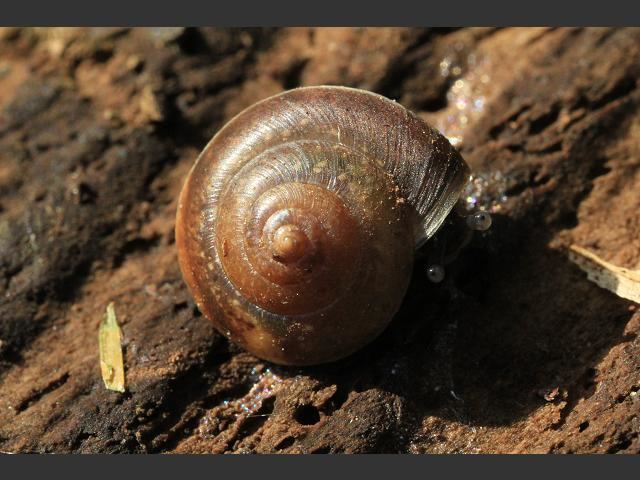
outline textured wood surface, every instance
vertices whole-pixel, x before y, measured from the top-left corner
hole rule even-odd
[[[640,452],[640,316],[635,305],[595,286],[567,257],[568,245],[579,244],[619,267],[640,268],[640,29],[230,29],[5,29],[0,32],[0,451],[24,452]],[[390,328],[370,346],[336,365],[302,369],[273,367],[228,344],[195,309],[178,270],[173,231],[178,190],[198,153],[224,122],[253,102],[290,87],[315,84],[337,84],[369,89],[397,100],[449,134],[473,169],[501,192],[491,232],[475,238],[448,269],[445,285],[431,285],[424,275],[425,260],[418,260],[407,299]],[[98,328],[108,303],[113,302],[123,334],[127,392],[106,391],[100,375]]]

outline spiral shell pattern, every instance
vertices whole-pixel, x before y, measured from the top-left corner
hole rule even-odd
[[[257,103],[231,120],[207,145],[191,171],[180,196],[176,228],[176,239],[182,272],[199,308],[224,335],[260,357],[281,364],[306,365],[331,361],[348,355],[377,336],[384,329],[400,305],[410,279],[414,249],[434,233],[454,205],[468,176],[468,167],[443,136],[398,104],[373,93],[341,87],[308,87],[289,91]]]

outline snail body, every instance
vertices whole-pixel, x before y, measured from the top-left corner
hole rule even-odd
[[[215,135],[194,164],[180,195],[176,226],[176,240],[181,271],[198,307],[220,332],[258,357],[280,364],[306,365],[330,362],[351,354],[383,331],[401,304],[411,275],[414,251],[438,229],[458,199],[470,172],[463,159],[442,135],[400,105],[377,94],[351,88],[322,86],[294,89],[259,102],[237,115]]]

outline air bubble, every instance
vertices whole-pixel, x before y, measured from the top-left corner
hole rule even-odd
[[[427,268],[427,276],[431,282],[435,283],[439,283],[443,281],[445,276],[445,272],[444,268],[440,265],[432,265]]]
[[[466,218],[467,224],[471,229],[479,231],[486,231],[491,227],[492,221],[491,215],[487,212],[483,211],[479,211],[471,215]]]

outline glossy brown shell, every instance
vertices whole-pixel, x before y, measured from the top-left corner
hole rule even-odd
[[[437,230],[457,199],[470,173],[464,161],[443,136],[397,103],[370,92],[348,88],[324,86],[290,90],[253,105],[231,120],[207,145],[190,172],[180,196],[176,228],[176,239],[181,270],[199,308],[223,334],[259,357],[281,364],[308,365],[336,360],[350,354],[372,340],[387,326],[402,301],[410,278],[414,249]]]

